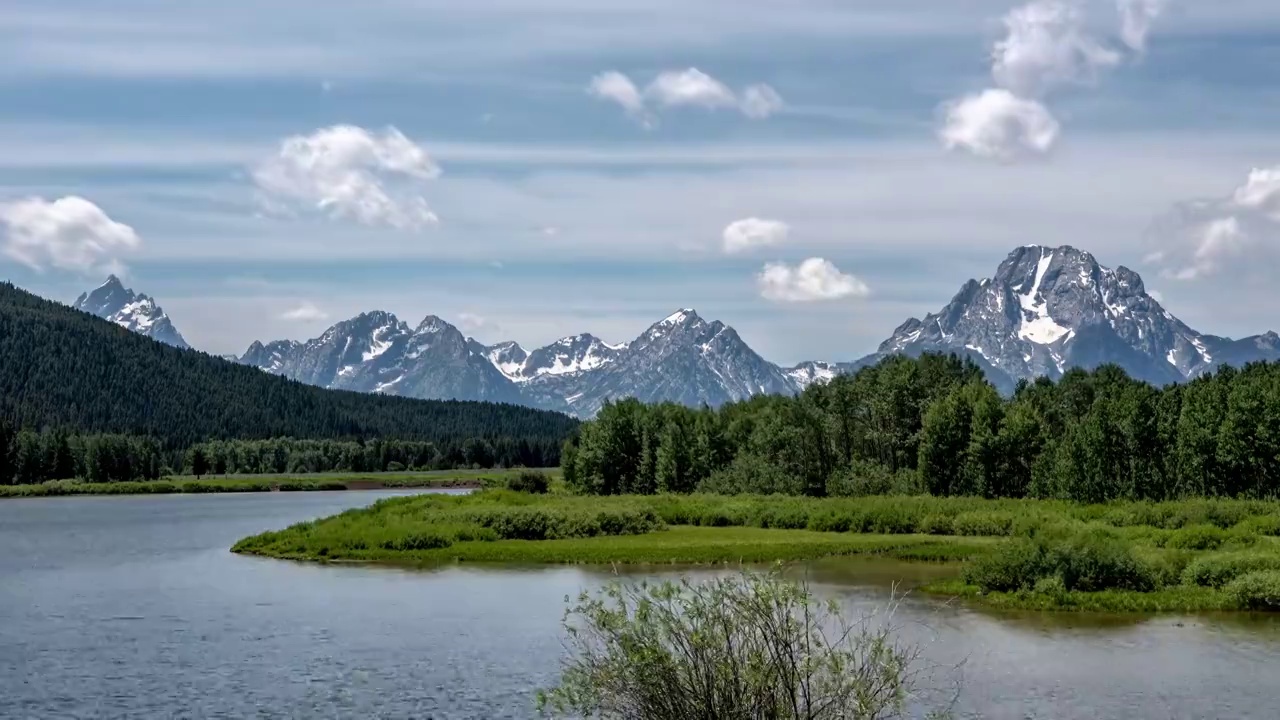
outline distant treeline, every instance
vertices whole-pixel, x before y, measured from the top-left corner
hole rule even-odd
[[[797,397],[761,397],[717,409],[691,409],[669,404],[647,406],[631,400],[608,404],[567,446],[562,458],[566,481],[581,490],[600,494],[704,491],[836,495],[926,492],[937,496],[1034,497],[1099,502],[1114,499],[1157,500],[1198,496],[1262,498],[1280,497],[1280,364],[1252,364],[1238,370],[1228,367],[1188,383],[1159,389],[1132,379],[1116,366],[1070,370],[1056,383],[1046,379],[1020,383],[1012,397],[1002,397],[972,362],[951,356],[925,355],[917,359],[895,356],[856,374],[811,387]]]
[[[276,473],[362,472],[508,467],[551,467],[559,462],[559,443],[477,438],[437,445],[431,442],[386,440],[350,441],[282,439],[199,443],[185,450],[168,450],[155,438],[107,434],[76,435],[60,430],[14,432],[8,424],[0,422],[0,484],[35,484],[51,480],[76,479],[98,483],[156,479],[173,474],[210,475]]]

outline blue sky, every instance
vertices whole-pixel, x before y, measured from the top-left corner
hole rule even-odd
[[[1127,41],[1117,2],[1058,3],[1071,16],[1015,35],[1006,21],[1027,5],[989,0],[636,0],[310,1],[175,3],[162,0],[9,0],[0,11],[0,221],[0,273],[22,286],[67,302],[119,267],[130,285],[157,297],[190,342],[211,352],[241,352],[253,339],[312,338],[333,322],[366,310],[386,308],[412,324],[428,313],[454,320],[483,341],[514,339],[532,347],[578,331],[624,341],[680,306],[729,323],[771,360],[854,359],[872,351],[903,319],[938,309],[970,277],[986,277],[1017,244],[1072,244],[1139,271],[1172,312],[1203,331],[1239,336],[1275,328],[1275,226],[1280,224],[1280,184],[1264,172],[1280,163],[1276,67],[1280,65],[1280,5],[1262,0],[1153,3],[1140,48]],[[290,137],[324,145],[337,125],[351,126],[381,144],[392,127],[420,156],[407,165],[399,145],[359,174],[397,206],[429,209],[439,222],[394,226],[385,206],[363,218],[318,205],[336,185],[313,177],[282,145]],[[998,103],[976,107],[973,121],[1003,122],[1008,135],[947,134],[952,109],[989,89]],[[609,70],[626,74],[641,95],[643,114],[588,92],[592,79]],[[787,231],[731,253],[723,245],[725,227],[748,217],[784,224]],[[658,77],[694,68],[730,94],[717,96],[705,83],[682,96],[647,87]],[[84,197],[116,226],[79,216],[46,231],[61,197]],[[764,118],[741,110],[747,86],[764,84],[782,99]],[[760,277],[768,264],[781,265],[785,292],[768,292]],[[122,225],[138,240],[99,247]],[[992,53],[1012,37],[1021,43],[997,62]],[[818,257],[830,265],[810,276],[800,265]],[[283,171],[285,180],[264,184],[264,167]],[[34,244],[15,251],[16,232]]]

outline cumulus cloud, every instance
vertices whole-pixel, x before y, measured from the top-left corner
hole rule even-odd
[[[751,119],[763,119],[775,114],[785,107],[785,102],[776,90],[765,84],[753,84],[736,93],[725,83],[694,67],[681,70],[663,71],[642,90],[626,74],[616,71],[609,71],[596,75],[588,86],[588,93],[596,98],[615,103],[647,126],[653,124],[655,116],[649,108],[651,104],[662,108],[699,107],[711,110],[734,109]]]
[[[735,107],[738,103],[736,96],[726,85],[696,68],[690,68],[680,71],[669,71],[661,73],[645,89],[645,96],[667,107],[682,106],[697,106],[714,109],[728,107]]]
[[[992,55],[992,75],[998,86],[1024,97],[1040,97],[1059,86],[1069,84],[1089,84],[1095,81],[1101,72],[1119,64],[1123,57],[1089,35],[1084,28],[1082,14],[1076,6],[1054,0],[1039,0],[1010,11],[1004,19],[1007,35],[995,44]]]
[[[370,226],[387,226],[403,230],[416,229],[435,224],[438,220],[421,193],[425,184],[440,175],[440,170],[424,149],[390,126],[380,134],[352,125],[335,125],[309,134],[292,136],[284,140],[276,153],[253,169],[252,178],[269,210],[315,210],[336,219],[353,220]]]
[[[853,275],[841,272],[833,263],[821,258],[809,258],[794,267],[781,263],[767,263],[757,277],[761,297],[775,302],[798,303],[836,300],[849,297],[867,297],[870,293],[868,286],[860,279]]]
[[[1121,27],[1120,36],[1124,43],[1131,49],[1139,53],[1145,52],[1147,39],[1153,24],[1163,11],[1166,4],[1166,0],[1118,0],[1118,6],[1121,18]]]
[[[1078,3],[1059,0],[1037,0],[1010,10],[1003,19],[1005,35],[994,43],[991,54],[991,74],[995,87],[943,104],[943,123],[937,135],[948,149],[967,151],[979,156],[1006,159],[1022,154],[1042,154],[1050,151],[1060,136],[1060,126],[1044,102],[1055,90],[1068,85],[1088,86],[1096,83],[1104,73],[1122,64],[1126,56],[1090,34]],[[1121,33],[1124,43],[1141,52],[1163,0],[1117,0],[1122,24]]]
[[[1157,266],[1164,277],[1185,281],[1196,280],[1225,272],[1238,263],[1240,271],[1259,270],[1270,272],[1280,257],[1280,167],[1252,170],[1244,183],[1227,196],[1219,199],[1193,201],[1179,204],[1154,223],[1147,236],[1153,248],[1144,259],[1145,263]]]
[[[732,222],[724,229],[722,236],[724,253],[735,254],[755,248],[776,245],[786,241],[790,230],[788,225],[781,221],[749,217]]]
[[[285,320],[300,322],[308,322],[323,321],[329,319],[329,314],[321,309],[311,302],[305,301],[297,306],[282,313],[280,317]]]
[[[97,205],[81,197],[68,196],[52,201],[36,197],[0,205],[0,226],[4,231],[4,252],[11,258],[38,271],[53,268],[84,273],[120,272],[123,268],[118,253],[135,250],[141,246],[141,240],[132,227],[113,220]]]
[[[644,99],[639,88],[625,74],[615,71],[609,71],[596,75],[591,81],[588,87],[588,93],[600,99],[616,103],[629,113],[639,115],[644,113]]]
[[[1052,148],[1060,132],[1060,125],[1047,108],[1038,101],[1023,99],[1004,89],[988,89],[979,94],[963,98],[945,107],[945,121],[938,134],[947,150],[962,149],[981,157],[1009,159],[1025,154],[1044,154]]]

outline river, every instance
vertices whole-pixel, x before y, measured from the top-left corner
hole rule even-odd
[[[227,549],[242,536],[371,503],[389,491],[20,499],[0,502],[0,718],[524,718],[533,716],[532,693],[554,681],[562,649],[559,627],[564,597],[608,581],[608,571],[582,568],[451,568],[429,571],[317,566],[234,556]],[[1049,615],[992,616],[908,593],[893,617],[910,640],[921,645],[927,662],[961,683],[958,717],[1131,719],[1276,718],[1280,694],[1280,621],[1248,616],[1113,618]],[[834,559],[809,566],[807,574],[820,592],[838,597],[858,613],[884,606],[890,581],[916,582],[932,567]]]

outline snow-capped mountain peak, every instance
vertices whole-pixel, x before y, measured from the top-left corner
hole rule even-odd
[[[137,333],[179,348],[190,347],[172,323],[169,317],[153,298],[126,288],[118,277],[112,274],[97,288],[78,297],[73,307],[119,325]]]
[[[1146,292],[1141,276],[1126,267],[1106,268],[1088,253],[1069,246],[1051,248],[1031,245],[1015,249],[998,267],[993,279],[967,282],[949,304],[938,313],[905,322],[880,346],[880,353],[958,352],[969,356],[982,365],[997,384],[1009,389],[1015,380],[1045,375],[1056,379],[1070,366],[1090,368],[1105,363],[1118,363],[1134,376],[1158,384],[1188,380],[1217,366],[1217,348],[1233,341],[1200,333],[1184,325]]]

